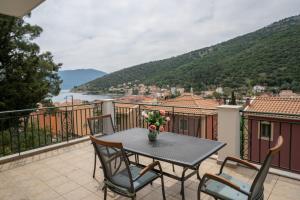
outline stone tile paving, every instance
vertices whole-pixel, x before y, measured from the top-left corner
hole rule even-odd
[[[98,200],[103,199],[102,186],[103,175],[101,169],[97,168],[95,180],[92,178],[93,160],[94,153],[89,141],[44,153],[20,160],[0,165],[0,200]],[[274,200],[280,199],[293,200],[300,200],[300,181],[286,178],[271,174],[269,174],[265,183],[265,199]],[[162,199],[160,183],[159,179],[152,184],[146,187],[137,193],[137,199],[154,200]],[[181,199],[180,192],[180,183],[165,176],[165,187],[167,199],[173,200],[176,199]],[[240,179],[247,182],[252,182],[255,172],[245,168],[239,167],[237,168],[226,168],[227,172]],[[195,176],[186,182],[185,186],[186,200],[192,200],[196,199],[196,193],[199,182]],[[218,172],[220,166],[216,164],[216,161],[212,159],[207,159],[201,166],[200,171],[202,175],[204,172],[214,173]],[[119,200],[127,198],[108,192],[108,199]],[[162,163],[163,169],[172,172],[172,165],[167,163]],[[151,159],[140,157],[141,162],[145,164],[150,163]],[[180,174],[182,167],[176,167],[176,173]],[[208,200],[212,198],[203,194],[202,199]]]

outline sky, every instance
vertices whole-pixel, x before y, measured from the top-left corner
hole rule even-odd
[[[63,63],[62,69],[92,68],[104,71],[109,73],[127,67],[146,62],[167,58],[212,45],[256,30],[284,18],[300,14],[300,0],[294,0],[176,0],[59,0],[47,0],[33,11],[31,17],[25,20],[32,24],[37,24],[43,28],[43,33],[36,41],[40,46],[42,51],[50,51],[54,56],[55,63]]]

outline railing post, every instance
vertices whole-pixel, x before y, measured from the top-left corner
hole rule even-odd
[[[138,127],[141,128],[141,116],[140,103],[138,106],[138,117],[137,115],[138,119]]]
[[[113,123],[115,126],[115,115],[114,106],[113,99],[105,99],[104,101],[103,99],[102,108],[102,115],[105,115],[110,114],[112,118]],[[104,122],[103,127],[104,130],[110,126],[108,124],[107,126]]]
[[[173,105],[172,107],[172,132],[174,132],[175,128],[175,112],[174,114],[175,110]],[[177,122],[180,123],[180,122],[181,121]]]
[[[240,156],[240,114],[239,112],[242,108],[242,106],[232,105],[220,105],[222,106],[218,106],[218,141],[225,142],[227,145],[222,149],[218,152],[218,162],[223,162],[224,160],[227,156],[231,156],[239,158]]]
[[[69,140],[68,135],[69,130],[68,129],[68,114],[67,105],[65,108],[65,115],[66,129],[66,133],[67,137],[66,135],[67,139],[66,137],[67,141]],[[45,137],[46,137],[46,136],[45,135]]]

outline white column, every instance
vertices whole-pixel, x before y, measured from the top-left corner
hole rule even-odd
[[[113,121],[113,124],[115,124],[114,121],[115,120],[114,113],[114,105],[113,103],[114,99],[105,99],[104,101],[103,99],[102,108],[102,115],[112,114],[111,115]],[[105,123],[104,125],[104,130],[105,128]]]
[[[218,162],[222,162],[227,156],[231,156],[239,158],[240,156],[240,114],[239,112],[242,108],[242,106],[232,105],[220,105],[222,106],[218,106],[218,141],[225,142],[227,145],[218,152]]]

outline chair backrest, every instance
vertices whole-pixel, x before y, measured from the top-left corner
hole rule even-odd
[[[122,143],[114,142],[110,142],[99,139],[92,136],[90,136],[90,138],[100,161],[101,163],[105,179],[106,180],[107,180],[115,185],[119,186],[124,188],[125,187],[131,191],[132,193],[133,191],[133,184],[132,177],[131,173],[129,169],[129,161],[123,148],[123,147]]]
[[[283,145],[283,137],[281,136],[278,137],[277,143],[274,147],[270,149],[264,161],[264,162],[256,176],[254,180],[250,190],[251,194],[251,198],[250,199],[254,198],[258,196],[262,190],[264,182],[268,173],[274,155],[280,151]]]
[[[104,135],[111,134],[115,132],[115,130],[113,124],[112,118],[110,114],[106,114],[108,115],[104,115],[87,118],[88,123],[90,131],[90,134],[93,135],[100,133]]]

